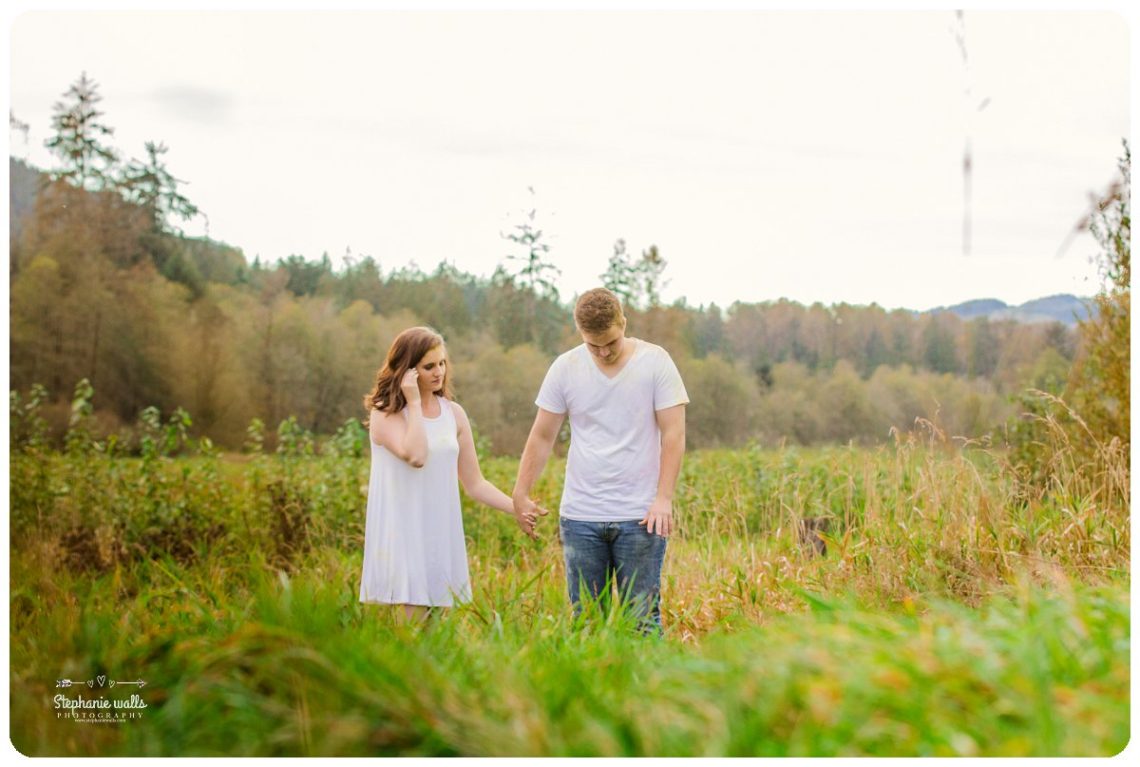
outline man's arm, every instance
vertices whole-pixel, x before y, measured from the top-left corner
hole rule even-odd
[[[640,524],[646,525],[647,531],[666,537],[673,532],[672,502],[685,448],[685,405],[681,404],[655,412],[656,421],[661,434],[661,452],[657,495]]]
[[[544,510],[540,511],[529,495],[538,477],[547,463],[565,415],[539,408],[526,443],[521,459],[512,498],[516,520],[524,532],[533,537],[534,517],[536,513],[546,514]]]

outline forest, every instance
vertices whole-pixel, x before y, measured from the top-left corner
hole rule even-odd
[[[190,414],[193,432],[227,449],[239,450],[256,421],[273,447],[281,423],[324,437],[365,416],[359,404],[396,332],[413,324],[427,324],[443,333],[454,362],[454,388],[489,450],[503,455],[519,451],[534,413],[533,396],[552,357],[579,342],[570,319],[574,297],[558,290],[559,259],[596,258],[600,282],[621,295],[628,309],[629,334],[663,345],[674,357],[691,392],[688,439],[692,447],[840,443],[877,444],[925,419],[964,439],[1003,440],[1019,419],[1027,389],[1063,396],[1085,335],[1061,322],[1029,323],[847,304],[806,306],[777,296],[760,302],[691,306],[682,298],[666,306],[659,295],[668,274],[668,259],[652,244],[635,255],[618,239],[611,254],[553,253],[531,210],[503,237],[504,259],[491,276],[463,273],[445,252],[431,272],[414,265],[385,268],[385,256],[289,254],[272,262],[248,261],[239,247],[183,234],[178,224],[201,214],[164,162],[165,144],[148,142],[144,160],[126,159],[109,142],[114,130],[103,121],[97,84],[83,75],[57,105],[50,147],[59,165],[45,171],[10,157],[11,390],[39,400],[55,440],[62,440],[79,382],[91,386],[97,429],[126,445],[145,408]]]

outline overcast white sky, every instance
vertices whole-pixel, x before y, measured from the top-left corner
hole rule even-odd
[[[209,234],[255,257],[373,255],[385,272],[413,261],[429,272],[441,260],[486,276],[511,248],[501,237],[534,201],[567,297],[596,283],[619,236],[636,252],[655,243],[667,261],[665,299],[685,296],[691,304],[775,300],[871,303],[920,309],[988,296],[1014,303],[1056,293],[1094,294],[1099,284],[1087,234],[1056,252],[1088,206],[1088,195],[1111,182],[1130,122],[1130,20],[1114,13],[1069,11],[965,12],[972,100],[963,97],[967,77],[954,36],[954,11],[887,12],[787,11],[438,11],[325,12],[29,12],[10,24],[10,107],[31,134],[11,133],[11,153],[44,168],[52,105],[83,70],[98,83],[116,147],[139,158],[148,139],[169,145],[168,165],[209,219]],[[962,153],[968,129],[974,144],[973,254],[962,255]]]

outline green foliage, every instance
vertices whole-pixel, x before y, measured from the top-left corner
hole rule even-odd
[[[609,289],[619,297],[626,308],[645,309],[660,306],[660,291],[664,286],[663,274],[667,263],[661,256],[656,245],[650,245],[636,261],[627,253],[625,240],[620,238],[615,242],[614,251],[608,262],[607,269],[600,277],[603,286]]]
[[[1101,246],[1099,262],[1104,283],[1095,300],[1095,312],[1080,325],[1084,353],[1075,367],[1068,394],[1092,431],[1102,440],[1119,439],[1126,445],[1130,442],[1130,151],[1126,141],[1123,155],[1119,162],[1120,178],[1100,200],[1088,226]]]
[[[315,454],[315,443],[312,433],[299,424],[295,416],[290,416],[279,423],[277,431],[277,446],[276,450],[279,455],[290,457],[311,456]]]
[[[954,447],[932,432],[929,440],[901,439],[887,449],[697,451],[687,456],[675,505],[680,531],[670,542],[663,582],[664,641],[637,639],[617,611],[575,622],[566,601],[554,518],[543,520],[537,543],[520,536],[511,517],[462,501],[475,600],[431,616],[423,627],[401,623],[392,611],[358,602],[367,460],[344,455],[176,458],[12,452],[12,541],[12,733],[17,749],[38,755],[325,756],[333,755],[600,756],[1106,756],[1120,751],[1129,739],[1129,511],[1127,486],[1057,468],[1052,480],[1063,496],[1020,502],[1002,454]],[[91,679],[143,677],[144,716],[121,727],[85,727],[42,715],[52,678]],[[793,522],[807,514],[832,518],[826,558],[802,549]],[[556,508],[563,466],[556,460],[535,488],[539,502]],[[502,488],[515,474],[514,460],[488,459],[483,471]]]
[[[103,97],[98,93],[98,84],[87,78],[85,71],[64,95],[64,100],[53,104],[52,128],[56,133],[45,141],[45,146],[62,161],[63,167],[54,175],[72,183],[81,188],[102,188],[111,182],[113,170],[118,160],[118,153],[102,141],[113,134],[113,130],[99,120],[105,114],[96,107]]]
[[[665,285],[667,281],[663,279],[663,273],[667,264],[666,260],[662,258],[656,245],[651,245],[643,253],[638,263],[638,270],[640,274],[644,290],[646,304],[650,308],[660,306],[660,291]]]
[[[47,391],[42,385],[36,384],[30,388],[25,398],[16,390],[10,390],[10,444],[13,449],[33,451],[45,448],[48,443],[48,426],[41,414],[41,409],[47,399]]]
[[[937,316],[932,316],[926,324],[923,333],[923,340],[925,351],[924,361],[927,367],[935,372],[942,373],[952,373],[957,371],[959,367],[954,339]]]
[[[284,270],[288,277],[285,288],[297,296],[314,295],[320,285],[322,278],[332,274],[332,267],[328,254],[324,253],[319,261],[312,263],[308,262],[300,255],[291,255],[279,263],[279,268]]]
[[[505,259],[519,263],[516,276],[520,283],[528,288],[529,292],[535,295],[557,299],[558,291],[555,281],[562,272],[554,264],[545,260],[550,250],[549,244],[543,239],[545,233],[536,226],[536,208],[533,207],[524,212],[523,222],[514,225],[513,231],[501,234],[502,238],[513,243],[520,249],[521,253],[508,253]],[[531,196],[535,194],[533,188],[527,188]]]
[[[469,417],[469,422],[471,427],[473,442],[477,457],[481,465],[487,462],[492,456],[492,444],[490,438],[485,435],[478,427],[475,421]]]
[[[334,435],[326,444],[326,451],[329,455],[356,458],[361,458],[369,454],[368,448],[369,438],[368,432],[357,419],[351,418],[344,422]]]
[[[152,459],[175,455],[185,447],[192,421],[188,413],[181,408],[175,410],[164,425],[161,420],[161,413],[155,406],[146,407],[139,415],[139,428],[140,452],[144,459]]]
[[[495,344],[476,339],[469,349],[460,350],[452,349],[454,363],[453,370],[456,401],[464,407],[471,420],[479,424],[483,435],[496,454],[521,454],[536,411],[534,400],[550,362],[549,358],[530,344],[517,345],[506,351]]]
[[[1069,372],[1063,398],[1059,395],[1060,353],[1045,350],[1033,369],[1033,389],[1020,397],[1021,415],[1008,429],[1013,458],[1027,495],[1053,492],[1049,481],[1058,466],[1083,466],[1100,475],[1120,454],[1127,455],[1130,443],[1130,153],[1127,141],[1119,165],[1120,177],[1099,199],[1087,225],[1101,245],[1100,264],[1105,282],[1095,300],[1095,312],[1080,324],[1081,349]]]
[[[760,395],[753,377],[745,371],[735,367],[718,355],[713,354],[704,359],[678,360],[678,366],[691,400],[686,409],[686,436],[688,444],[703,446],[734,445],[744,444],[754,433],[753,414],[758,411]]]
[[[626,250],[626,244],[624,239],[619,238],[615,242],[613,252],[609,259],[606,271],[601,275],[602,285],[618,296],[624,306],[639,306],[642,290],[636,267]]]
[[[169,222],[173,216],[187,221],[200,213],[199,209],[177,190],[181,182],[169,172],[161,158],[168,150],[165,144],[147,141],[145,145],[147,159],[143,161],[132,160],[123,171],[119,184],[125,197],[150,212],[155,231],[179,231]]]
[[[255,417],[251,421],[246,430],[246,440],[244,446],[244,451],[248,453],[260,454],[264,452],[264,437],[265,427],[261,419]]]
[[[67,435],[65,441],[66,449],[69,454],[82,454],[93,448],[93,440],[90,423],[94,410],[92,402],[94,395],[94,389],[85,377],[77,383],[71,404]]]

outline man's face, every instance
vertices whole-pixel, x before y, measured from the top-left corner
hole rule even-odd
[[[589,333],[580,329],[580,334],[590,352],[598,362],[604,365],[614,364],[621,356],[623,348],[625,323],[611,326],[607,331],[597,334]]]

